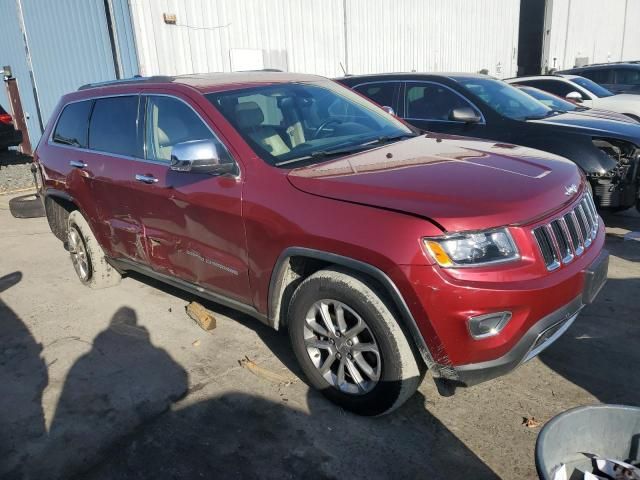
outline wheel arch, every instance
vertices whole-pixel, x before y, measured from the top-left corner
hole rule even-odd
[[[409,334],[409,339],[419,353],[428,368],[438,368],[411,312],[395,283],[381,269],[362,261],[330,252],[302,247],[289,247],[282,252],[277,261],[272,273],[269,286],[268,311],[268,317],[272,327],[277,330],[286,323],[286,313],[289,302],[293,293],[299,284],[310,275],[328,266],[338,266],[372,280],[386,293],[399,313],[402,326]]]
[[[56,189],[46,189],[43,198],[44,206],[47,218],[51,231],[57,238],[63,242],[67,241],[67,226],[69,214],[73,211],[80,209],[71,196],[64,192]]]

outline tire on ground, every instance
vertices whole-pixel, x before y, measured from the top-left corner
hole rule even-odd
[[[18,218],[37,218],[45,216],[45,210],[39,197],[33,194],[28,194],[12,198],[9,201],[9,208],[13,217]]]
[[[75,210],[69,214],[68,223],[69,229],[75,227],[80,234],[87,252],[91,274],[84,284],[94,289],[105,288],[117,285],[121,279],[120,273],[111,266],[106,260],[104,252],[94,235],[87,221],[79,211]]]
[[[397,408],[413,395],[423,379],[426,368],[416,355],[410,344],[407,336],[395,318],[396,313],[384,294],[371,285],[364,279],[335,267],[316,272],[303,281],[294,293],[289,306],[288,317],[288,329],[293,349],[298,361],[311,385],[322,392],[326,397],[345,409],[361,415],[372,416],[386,414]],[[305,346],[303,329],[307,312],[315,302],[324,299],[337,300],[347,305],[360,315],[372,332],[378,345],[381,357],[382,369],[379,382],[370,392],[360,395],[345,394],[334,387],[320,374],[310,358]]]

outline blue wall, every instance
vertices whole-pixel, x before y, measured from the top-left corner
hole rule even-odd
[[[105,13],[104,0],[58,0],[54,2],[44,2],[40,0],[3,0],[0,4],[0,29],[3,33],[3,41],[0,45],[0,66],[10,64],[18,81],[24,108],[29,115],[28,126],[33,148],[41,135],[25,55],[24,44],[21,38],[17,5],[21,3],[43,124],[47,123],[61,95],[74,90],[86,83],[115,79],[116,73]],[[138,64],[128,4],[128,0],[110,0],[117,48],[119,53],[122,76],[127,77],[138,73]],[[5,97],[2,105],[7,103]]]

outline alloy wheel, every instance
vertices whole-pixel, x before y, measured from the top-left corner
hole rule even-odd
[[[83,281],[89,280],[91,272],[88,255],[85,244],[80,234],[75,227],[70,227],[68,235],[68,243],[71,259],[75,270],[79,278]]]
[[[382,364],[378,345],[373,334],[362,317],[347,305],[336,300],[324,299],[315,302],[307,312],[303,331],[305,346],[309,357],[324,379],[341,392],[353,395],[362,395],[368,393],[376,386],[380,379]]]

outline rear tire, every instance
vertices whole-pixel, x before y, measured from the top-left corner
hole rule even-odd
[[[9,208],[13,217],[18,218],[37,218],[46,216],[41,199],[38,195],[28,194],[12,198],[9,201]]]
[[[95,289],[111,287],[118,284],[121,279],[121,275],[107,262],[103,251],[90,228],[88,223],[79,211],[75,210],[69,214],[68,223],[68,243],[71,259],[79,279],[84,284]]]
[[[345,409],[361,415],[374,416],[388,413],[402,405],[416,390],[423,378],[425,369],[415,354],[404,332],[394,317],[395,311],[387,302],[384,296],[365,280],[337,269],[325,269],[317,272],[303,281],[294,293],[289,307],[288,324],[290,338],[295,355],[310,383],[332,401]]]

